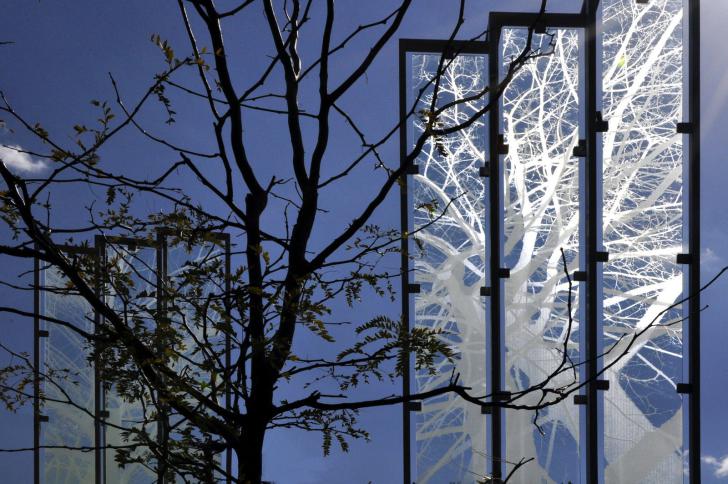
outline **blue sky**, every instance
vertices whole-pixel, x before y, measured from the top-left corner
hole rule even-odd
[[[163,68],[159,51],[148,39],[156,32],[184,51],[186,44],[175,2],[78,0],[74,2],[5,0],[0,18],[0,41],[13,40],[14,45],[0,46],[0,88],[19,111],[56,133],[68,133],[69,126],[92,116],[90,98],[114,100],[108,73],[113,73],[123,92],[132,99],[138,97],[154,74]],[[725,194],[727,183],[728,69],[722,32],[728,24],[728,4],[723,0],[704,0],[702,7],[702,148],[703,152],[702,207],[703,276],[707,278],[728,262],[728,213]],[[363,422],[373,434],[371,443],[355,443],[347,455],[335,450],[330,458],[322,459],[319,436],[302,433],[273,433],[267,438],[266,477],[284,484],[374,482],[378,484],[401,482],[401,424],[399,407],[365,412]],[[725,316],[728,312],[728,278],[704,294],[702,355],[704,482],[728,482],[728,421],[725,410],[728,406],[728,330]],[[357,108],[357,116],[364,127],[378,131],[394,122],[397,114],[396,43],[391,43],[347,104]],[[103,155],[130,173],[144,173],[153,168],[168,153],[132,134],[122,136]],[[440,38],[448,34],[455,15],[442,7],[450,2],[420,0],[398,37]],[[211,147],[211,139],[195,124],[181,119],[206,119],[203,105],[178,106],[180,123],[163,133],[197,147]],[[28,411],[13,415],[0,411],[0,447],[31,444],[32,428]],[[276,126],[251,123],[247,134],[256,140],[251,156],[267,160],[285,160],[285,149],[276,139]],[[342,2],[339,20],[350,28],[373,18],[374,12],[392,9],[390,0],[374,0],[367,2]],[[31,455],[0,455],[0,474],[3,482],[23,484],[31,481]],[[488,10],[516,9],[510,1],[472,0],[467,15],[466,34],[485,29]],[[59,206],[58,220],[72,221],[82,202],[97,193],[58,193],[54,200]],[[29,345],[31,327],[9,318],[0,322],[0,334],[16,345]],[[232,36],[233,49],[245,62],[235,63],[236,74],[246,75],[256,47]],[[325,204],[347,198],[353,205],[367,196],[367,187],[347,185],[331,194]],[[399,305],[377,300],[358,309],[362,317],[384,311],[397,315]],[[378,215],[379,222],[398,225],[398,200],[394,196]],[[35,145],[24,134],[0,131],[0,143],[30,147]],[[251,36],[267,34],[260,17],[239,26]],[[579,0],[551,1],[550,10],[579,9]],[[348,214],[345,206],[326,221],[340,224]],[[162,115],[157,107],[146,114],[149,123],[159,123]],[[534,9],[534,0],[521,0],[517,9]],[[343,150],[349,139],[333,140],[333,150]],[[4,277],[22,270],[21,266],[2,269]],[[351,59],[343,58],[334,67],[347,67]],[[363,54],[362,46],[354,46],[354,56]],[[275,170],[275,161],[262,170]],[[389,156],[396,156],[396,149],[390,149]],[[304,352],[307,343],[298,346]]]

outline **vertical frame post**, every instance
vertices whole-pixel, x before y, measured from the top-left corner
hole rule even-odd
[[[399,67],[399,108],[400,162],[400,169],[402,173],[400,180],[400,229],[401,241],[400,245],[401,265],[402,321],[405,331],[409,332],[410,328],[409,301],[409,294],[408,287],[409,277],[408,196],[406,166],[407,138],[406,106],[407,93],[406,88],[406,44],[400,40],[398,57]],[[406,354],[407,364],[403,367],[402,384],[402,394],[405,400],[402,405],[403,431],[403,484],[411,484],[411,424],[407,401],[410,394],[410,376],[409,363],[410,355]]]
[[[106,430],[105,426],[106,412],[106,394],[104,382],[104,376],[97,363],[94,370],[95,380],[95,395],[97,416],[96,423],[96,440],[97,450],[96,457],[97,461],[96,484],[106,484]],[[102,235],[96,235],[94,241],[97,259],[97,267],[96,292],[105,305],[106,289],[106,279],[104,275],[106,274],[106,238]],[[102,317],[97,311],[95,322],[97,332],[102,323]],[[100,358],[100,354],[96,351],[95,358],[96,362]]]
[[[602,82],[597,77],[596,50],[597,32],[596,23],[598,0],[585,0],[582,13],[585,17],[586,29],[585,63],[586,99],[585,108],[587,144],[586,171],[586,255],[587,289],[585,321],[586,325],[586,363],[587,383],[586,388],[587,398],[586,421],[586,483],[597,484],[600,478],[599,437],[598,395],[596,382],[598,375],[598,344],[599,340],[598,327],[597,263],[596,256],[598,238],[597,176],[597,133],[595,128],[597,95],[597,82]]]
[[[488,63],[490,103],[488,134],[490,167],[488,207],[489,211],[490,234],[489,247],[489,271],[491,291],[489,308],[490,320],[489,328],[490,332],[490,379],[489,394],[494,396],[501,391],[502,371],[501,336],[501,281],[499,277],[501,240],[500,230],[502,217],[500,183],[502,174],[499,150],[500,112],[500,93],[498,92],[500,59],[499,50],[501,27],[492,14],[489,20],[489,33],[488,40],[490,48]],[[502,409],[498,406],[493,406],[490,418],[490,451],[492,458],[491,469],[493,480],[498,483],[503,476]]]
[[[106,484],[106,438],[105,433],[106,405],[106,394],[103,379],[103,375],[98,364],[95,364],[94,373],[95,377],[96,423],[96,444],[97,448],[96,457],[96,484]],[[96,293],[105,305],[106,288],[105,284],[106,280],[104,276],[106,272],[106,243],[104,235],[96,235],[94,240],[97,262],[96,268],[97,272],[96,283]],[[95,319],[95,328],[98,332],[102,322],[102,317],[97,311]],[[95,361],[99,361],[100,355],[96,349],[95,354]]]
[[[40,360],[40,344],[39,340],[40,320],[40,260],[35,256],[34,261],[33,277],[34,279],[34,299],[33,301],[34,309],[33,332],[34,336],[33,346],[34,344],[33,369],[34,375],[33,384],[34,388],[33,407],[33,451],[34,473],[34,484],[40,484],[40,381],[40,374],[39,370]],[[34,250],[38,250],[37,243]]]
[[[700,0],[688,0],[689,16],[688,60],[689,64],[689,120],[693,126],[689,144],[688,176],[689,180],[689,248],[692,258],[689,269],[688,293],[692,298],[689,303],[688,325],[689,339],[689,381],[692,386],[692,391],[689,396],[689,481],[698,484],[701,480],[700,375],[700,214],[700,44]]]
[[[158,227],[156,235],[156,303],[157,325],[162,318],[167,318],[166,309],[165,287],[167,272],[167,247],[165,230]],[[168,411],[165,405],[160,405],[157,426],[157,441],[160,447],[160,454],[161,456],[157,471],[157,480],[158,484],[166,484],[167,467],[166,463],[167,457],[167,444],[169,421]],[[162,348],[157,348],[158,352]]]
[[[231,268],[231,242],[229,233],[223,233],[222,235],[225,254],[225,283],[224,281],[225,294],[224,298],[228,323],[232,329]],[[232,408],[232,386],[230,383],[233,373],[231,369],[232,361],[231,353],[232,349],[232,336],[229,328],[225,338],[225,361],[226,371],[230,372],[228,377],[225,378],[225,408],[229,410]],[[229,484],[231,482],[232,470],[232,448],[227,446],[225,452],[225,465],[226,477],[225,482]]]
[[[104,443],[103,436],[102,414],[103,406],[103,396],[100,378],[99,359],[100,357],[96,342],[93,347],[94,375],[94,427],[95,449],[94,453],[95,457],[95,484],[102,484],[104,480],[103,476],[104,463],[103,459],[104,453],[102,448]],[[102,285],[102,266],[104,263],[104,256],[99,247],[103,247],[103,237],[96,235],[94,241],[94,288],[95,294],[98,299],[102,300],[103,296]],[[98,311],[94,311],[94,332],[98,334],[100,325],[101,317]]]

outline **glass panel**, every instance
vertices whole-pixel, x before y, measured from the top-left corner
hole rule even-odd
[[[189,376],[191,381],[209,377],[209,371],[199,368],[207,363],[213,363],[217,366],[223,366],[225,351],[225,333],[220,329],[225,311],[224,301],[225,293],[225,249],[215,242],[202,242],[192,245],[176,240],[167,239],[171,242],[167,247],[167,285],[168,291],[165,297],[165,309],[181,335],[180,352],[184,357],[175,361],[174,369],[178,372]],[[200,349],[200,343],[204,343],[205,348],[215,351],[203,353]],[[220,385],[220,381],[211,382],[207,383],[216,387]],[[200,390],[204,393],[210,393],[210,389]]]
[[[504,202],[503,265],[510,268],[510,277],[505,280],[504,300],[505,328],[505,390],[512,392],[522,391],[556,373],[546,388],[565,389],[577,385],[578,371],[572,366],[580,357],[578,306],[578,283],[570,290],[562,257],[563,251],[569,273],[579,270],[579,159],[572,154],[579,141],[580,99],[579,61],[580,57],[580,35],[577,30],[559,29],[535,35],[531,47],[547,55],[530,60],[519,70],[504,92],[502,100],[503,133],[510,150],[504,159]],[[526,483],[579,482],[579,408],[568,399],[538,412],[518,410],[506,410],[506,474],[523,458],[535,459],[517,471],[509,482]],[[526,46],[528,29],[508,28],[501,31],[502,78],[512,61]],[[542,392],[532,392],[516,400],[515,404],[532,405],[553,401],[553,394],[541,402]]]
[[[42,404],[40,414],[48,416],[48,421],[40,424],[40,445],[45,446],[65,446],[73,448],[95,448],[95,428],[93,415],[95,410],[94,392],[95,380],[93,365],[90,360],[92,352],[85,338],[67,327],[52,323],[45,322],[41,319],[41,329],[48,331],[48,337],[40,338],[42,391],[48,401]],[[56,267],[41,268],[41,299],[40,314],[70,323],[80,330],[94,334],[94,312],[84,298],[68,286],[68,281]],[[94,452],[55,448],[41,450],[40,473],[40,482],[48,484],[68,484],[94,482]],[[86,262],[88,273],[93,275],[93,267]]]
[[[185,375],[187,383],[195,386],[198,391],[225,406],[225,388],[223,379],[216,373],[211,374],[209,368],[221,368],[225,366],[226,333],[221,326],[225,322],[226,272],[226,254],[220,242],[192,241],[168,237],[166,264],[167,268],[164,303],[166,312],[178,336],[170,345],[181,357],[171,359],[171,366],[177,375]],[[186,419],[169,409],[164,413],[170,426],[168,445],[171,453],[176,451],[174,442],[191,437],[203,439],[196,427],[188,424]],[[215,459],[218,466],[222,464],[222,455],[218,454]],[[179,449],[189,454],[189,445],[185,444]],[[211,482],[216,474],[209,465]],[[222,480],[222,475],[215,476]],[[181,478],[176,480],[183,483]]]
[[[681,135],[676,134],[676,123],[682,119],[683,55],[682,0],[652,0],[644,5],[630,0],[602,0],[603,32],[602,36],[603,108],[605,119],[609,121],[609,131],[603,135],[603,242],[611,261],[603,266],[603,344],[607,355],[603,364],[611,365],[606,374],[612,386],[604,395],[604,421],[605,483],[679,483],[683,481],[683,444],[682,399],[676,392],[676,384],[682,381],[682,307],[669,308],[683,295],[683,272],[674,261],[683,244],[683,149]],[[631,341],[629,352],[616,362]]]
[[[128,363],[129,358],[119,346],[103,352],[103,367],[113,369],[113,376],[104,382],[104,408],[109,414],[104,429],[106,445],[112,447],[105,452],[105,481],[109,483],[131,484],[156,481],[155,462],[146,443],[157,438],[156,410],[153,403],[156,399],[144,381],[135,365]],[[107,304],[117,312],[142,340],[152,340],[157,308],[157,248],[110,242],[106,248],[106,292]],[[127,459],[141,458],[147,465],[133,463],[120,466],[116,463],[117,451],[113,447],[136,445],[128,450]]]
[[[442,337],[455,351],[454,363],[443,359],[436,361],[436,372],[418,371],[415,376],[415,391],[422,392],[446,385],[453,372],[459,373],[461,383],[472,388],[473,394],[484,395],[486,380],[486,322],[484,297],[480,296],[480,288],[486,285],[485,272],[486,216],[485,203],[487,179],[479,176],[479,169],[485,161],[486,132],[483,117],[465,129],[446,138],[430,137],[417,161],[421,173],[410,178],[415,245],[411,249],[414,262],[414,282],[421,284],[421,292],[415,296],[415,326],[444,330]],[[479,407],[465,402],[457,396],[446,395],[423,402],[422,411],[416,414],[416,480],[418,484],[450,482],[473,483],[484,478],[487,466],[485,418]],[[487,84],[487,58],[482,55],[460,55],[451,61],[441,81],[438,105],[482,93]],[[410,131],[410,146],[424,132],[432,99],[432,87],[426,86],[436,73],[440,59],[440,54],[417,54],[411,56],[411,74],[409,88],[409,109],[423,88],[424,92],[415,107],[416,116]],[[486,101],[482,98],[447,109],[437,119],[438,126],[447,127],[465,121],[484,106]]]

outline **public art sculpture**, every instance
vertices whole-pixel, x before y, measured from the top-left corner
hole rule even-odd
[[[124,371],[124,358],[111,346],[93,356],[85,337],[67,327],[45,322],[48,318],[67,321],[92,334],[96,325],[103,327],[103,322],[54,267],[38,266],[41,337],[37,340],[39,345],[41,382],[38,390],[43,396],[42,411],[46,421],[36,428],[42,449],[38,449],[40,482],[63,483],[93,482],[96,475],[103,476],[101,481],[125,484],[156,481],[155,458],[144,444],[144,438],[169,438],[173,441],[188,431],[185,419],[167,411],[145,385],[133,378],[134,371]],[[227,259],[229,255],[224,236],[215,233],[191,244],[169,234],[160,234],[157,240],[109,237],[97,237],[96,247],[68,247],[69,255],[81,258],[97,290],[103,293],[108,303],[136,327],[148,327],[151,335],[162,313],[187,350],[174,363],[175,372],[192,375],[202,380],[220,378],[204,373],[198,342],[203,341],[222,355],[226,354],[226,341],[215,327],[221,322],[224,310],[217,294],[225,293]],[[138,462],[119,466],[116,461],[116,450],[128,448],[129,458]],[[101,452],[81,452],[73,449],[102,447]]]
[[[598,446],[598,473],[605,482],[679,483],[688,471],[687,397],[679,393],[688,379],[688,304],[681,301],[688,296],[688,196],[687,192],[689,115],[687,69],[688,3],[681,0],[602,0],[591,24],[587,14],[541,16],[491,15],[487,53],[459,52],[444,41],[441,53],[411,45],[406,51],[406,105],[417,104],[406,139],[411,141],[430,127],[431,106],[470,97],[474,100],[444,110],[435,120],[438,127],[454,126],[473,116],[490,101],[480,93],[506,77],[511,62],[529,45],[535,53],[504,87],[495,116],[481,119],[451,136],[431,136],[408,181],[411,280],[414,284],[412,324],[440,329],[457,356],[439,361],[438,372],[418,372],[409,384],[418,392],[442,386],[454,374],[477,395],[505,401],[511,406],[536,405],[558,397],[525,390],[546,379],[548,388],[577,394],[537,412],[506,407],[490,417],[455,394],[424,401],[419,412],[412,412],[415,468],[412,479],[419,483],[482,482],[498,467],[502,479],[522,458],[532,458],[508,482],[529,483],[592,482],[584,463],[590,446]],[[597,322],[586,323],[587,243],[592,244],[600,263],[596,278]],[[596,361],[600,400],[596,423],[587,416],[586,367]],[[594,92],[597,115],[593,125],[596,159],[587,161],[587,95]],[[596,31],[596,82],[589,86],[585,60],[588,31]],[[589,206],[587,162],[596,169],[596,206]],[[587,241],[588,217],[596,219],[597,240]],[[442,67],[445,73],[436,89],[428,83]],[[586,351],[589,332],[596,333],[597,348]],[[493,351],[501,368],[497,377],[491,371]],[[492,251],[497,251],[499,267],[490,267]],[[587,424],[595,428],[596,437],[587,438]],[[500,309],[489,310],[496,297]],[[502,424],[495,442],[493,429]]]

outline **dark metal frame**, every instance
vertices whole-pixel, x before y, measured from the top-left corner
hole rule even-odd
[[[107,236],[97,235],[95,238],[95,245],[98,255],[101,267],[106,267],[107,255],[107,248],[109,244],[113,244],[117,246],[154,248],[156,252],[155,263],[156,263],[155,274],[159,280],[161,275],[160,270],[161,260],[163,256],[158,233],[158,237],[154,240],[121,236]],[[103,484],[107,483],[106,466],[107,459],[106,454],[107,449],[103,446],[106,439],[106,412],[105,404],[106,391],[104,384],[103,374],[97,368],[98,376],[98,390],[99,412],[96,419],[100,428],[99,447],[97,450],[99,462],[99,470],[96,477],[98,484]],[[104,288],[106,285],[106,276],[103,272],[99,277],[97,291],[104,298]],[[159,284],[157,284],[157,293],[156,297],[158,305],[160,300],[159,293]],[[99,317],[99,325],[101,320]]]
[[[491,393],[495,395],[503,391],[502,385],[503,377],[502,373],[504,340],[501,304],[502,278],[495,268],[501,268],[501,231],[503,208],[501,185],[503,175],[502,158],[504,153],[500,146],[502,137],[500,132],[501,106],[499,98],[493,105],[489,113],[489,144],[491,174],[489,192],[490,198],[489,203],[490,209],[490,237],[491,297],[490,301],[491,325]],[[559,28],[586,29],[586,18],[581,14],[552,14],[501,12],[492,12],[489,17],[488,27],[490,48],[489,65],[489,84],[491,93],[497,92],[499,85],[500,59],[499,48],[502,28],[533,28],[537,30],[549,28]],[[491,440],[492,466],[493,478],[497,482],[504,477],[504,429],[503,408],[494,407],[492,413]]]
[[[488,43],[483,41],[470,41],[419,39],[399,39],[399,120],[400,166],[403,170],[400,186],[400,228],[402,235],[400,249],[402,274],[401,272],[402,312],[403,324],[406,330],[410,331],[410,294],[414,293],[409,289],[414,285],[409,283],[409,230],[408,175],[412,174],[408,167],[404,166],[408,150],[407,130],[408,126],[407,83],[406,78],[407,55],[411,53],[421,53],[440,54],[446,58],[459,54],[479,54],[488,55],[489,49]],[[402,406],[403,432],[403,483],[408,484],[412,482],[411,455],[411,419],[410,414],[416,407],[408,405],[408,398],[411,394],[410,381],[411,377],[409,364],[404,367],[402,393],[405,400]]]
[[[699,483],[701,479],[700,376],[700,207],[700,59],[700,0],[688,0],[689,11],[688,24],[688,76],[689,120],[693,128],[690,134],[688,158],[688,168],[689,218],[688,222],[689,240],[689,248],[692,258],[689,269],[688,293],[693,297],[689,303],[688,325],[689,341],[689,384],[692,388],[689,398],[689,477],[691,483]]]
[[[231,287],[232,283],[231,260],[231,239],[229,233],[221,233],[225,252],[225,302],[226,312],[229,322],[231,322],[232,306],[232,300]],[[228,447],[225,452],[225,468],[227,475],[226,480],[227,484],[232,483],[232,448]],[[232,339],[230,334],[227,334],[225,344],[226,350],[225,361],[226,369],[230,370],[232,365]],[[232,409],[232,386],[230,383],[230,378],[226,378],[225,383],[225,403],[226,409]]]
[[[41,270],[41,260],[35,257],[33,268],[33,303],[34,309],[33,328],[34,337],[33,346],[34,350],[33,359],[33,387],[34,391],[33,396],[33,480],[34,484],[40,484],[41,471],[40,467],[41,439],[41,425],[48,420],[41,415],[41,407],[40,390],[42,378],[40,374],[40,339],[48,335],[41,335],[40,324],[40,307],[41,291],[46,290],[41,288],[40,274]],[[95,460],[95,483],[100,484],[99,475],[99,467],[100,463],[99,456],[100,448],[99,441],[100,435],[99,416],[99,382],[97,370],[94,368],[94,410],[96,417],[94,422]],[[99,268],[99,261],[96,250],[92,247],[81,246],[59,245],[59,250],[70,255],[82,255],[94,258],[95,280],[98,276]],[[98,315],[94,310],[94,323],[98,325]]]
[[[99,355],[95,353],[94,358],[94,377],[95,381],[94,388],[95,412],[95,447],[95,484],[103,484],[106,480],[102,478],[105,474],[105,449],[103,449],[105,430],[101,419],[105,418],[103,413],[103,385],[101,379],[101,372],[97,363]],[[95,280],[95,295],[100,298],[103,296],[102,285],[103,276],[102,263],[105,255],[98,244],[95,244],[96,269]],[[101,315],[95,310],[95,328],[99,328],[101,321]],[[96,243],[99,237],[95,237]]]
[[[230,234],[225,232],[213,232],[205,235],[216,239],[215,244],[222,248],[225,259],[224,262],[225,278],[224,282],[225,296],[224,300],[227,314],[231,314],[232,307],[231,288],[232,279],[231,272],[231,241]],[[174,230],[166,228],[161,228],[157,230],[157,238],[164,259],[161,268],[158,263],[159,273],[167,277],[168,263],[167,257],[169,246],[166,242],[166,237],[178,235]],[[232,450],[229,446],[225,452],[225,470],[227,474],[226,481],[228,484],[231,482],[232,470]],[[228,370],[231,366],[232,338],[228,332],[225,339],[225,365]],[[230,380],[226,379],[224,383],[225,408],[230,410],[232,403],[232,388],[230,384]],[[163,301],[162,297],[158,295],[158,300]],[[160,481],[160,484],[165,484],[167,481]]]
[[[40,484],[40,380],[39,370],[40,360],[40,337],[39,333],[40,329],[40,262],[38,258],[34,258],[34,316],[33,320],[34,334],[34,346],[33,365],[34,378],[33,383],[34,387],[33,410],[33,434],[34,448],[33,452],[34,480],[34,484]]]
[[[601,338],[599,320],[601,304],[598,295],[598,273],[597,252],[603,249],[597,245],[600,238],[599,229],[601,222],[597,216],[599,210],[597,196],[598,191],[599,167],[597,156],[597,138],[596,123],[597,101],[596,97],[597,87],[596,83],[601,81],[597,76],[597,35],[596,22],[599,0],[584,0],[582,14],[586,21],[585,52],[585,80],[587,96],[585,104],[586,122],[587,152],[585,168],[586,222],[586,259],[587,287],[585,321],[587,326],[586,337],[587,356],[586,361],[586,376],[587,380],[586,393],[586,481],[592,484],[598,483],[602,472],[599,450],[600,438],[599,398],[596,382],[599,369],[599,342]]]
[[[71,254],[82,254],[94,258],[95,268],[95,290],[97,295],[103,295],[104,276],[102,269],[108,243],[119,245],[154,248],[156,252],[156,262],[155,273],[158,279],[166,277],[167,267],[167,245],[165,237],[176,234],[172,229],[159,228],[155,240],[118,236],[95,236],[94,247],[58,245],[61,251]],[[33,411],[34,419],[34,484],[40,484],[40,439],[42,418],[40,411],[40,389],[41,379],[39,370],[40,366],[40,298],[41,284],[40,280],[41,262],[37,257],[34,261],[34,383]],[[105,419],[103,379],[97,365],[94,365],[95,459],[95,484],[107,483],[106,470],[106,449],[102,447],[105,439]],[[221,232],[208,234],[218,240],[215,242],[222,248],[225,259],[225,305],[231,307],[230,291],[231,283],[231,243],[229,234]],[[230,367],[232,342],[228,333],[225,344],[226,349],[225,366]],[[232,454],[229,448],[225,452],[225,461],[226,472],[231,476],[232,466]],[[224,389],[226,409],[231,407],[231,388],[227,380]],[[164,304],[159,283],[157,285],[157,304]],[[97,328],[100,323],[100,315],[94,310],[94,321]],[[158,483],[165,484],[163,472],[159,472]],[[164,437],[158,430],[158,438]]]
[[[688,285],[683,291],[683,297],[689,297],[687,318],[688,332],[687,357],[689,369],[688,383],[678,385],[677,393],[688,393],[689,408],[687,441],[689,452],[688,458],[689,482],[695,484],[701,482],[700,373],[700,12],[700,0],[686,0],[688,8],[688,76],[687,89],[683,83],[683,96],[687,98],[689,106],[689,121],[676,124],[677,132],[689,137],[689,148],[683,160],[687,159],[688,183],[688,254],[678,254],[677,262],[688,267]],[[596,24],[600,0],[585,0],[581,13],[586,17],[587,25],[586,47],[587,101],[586,105],[587,139],[587,195],[588,199],[587,262],[588,290],[587,311],[589,359],[587,363],[587,372],[590,382],[587,387],[588,401],[598,404],[588,405],[587,422],[588,441],[587,466],[587,478],[589,483],[597,483],[603,480],[599,451],[600,426],[598,385],[599,363],[599,334],[597,325],[601,307],[597,292],[598,262],[607,262],[598,244],[601,221],[595,216],[599,213],[597,198],[601,167],[598,163],[597,137],[603,126],[600,114],[597,110],[597,82],[602,82],[597,77],[597,39],[598,31]]]
[[[157,309],[158,314],[167,315],[167,305],[163,287],[168,276],[168,252],[166,244],[166,235],[163,230],[158,229],[156,236],[157,249],[156,268],[158,278],[156,287]],[[166,443],[169,433],[169,418],[168,407],[161,404],[158,410],[159,415],[157,425],[157,439],[162,455],[168,455],[168,449]],[[166,480],[167,467],[165,462],[161,462],[157,470],[157,484],[165,484]]]

